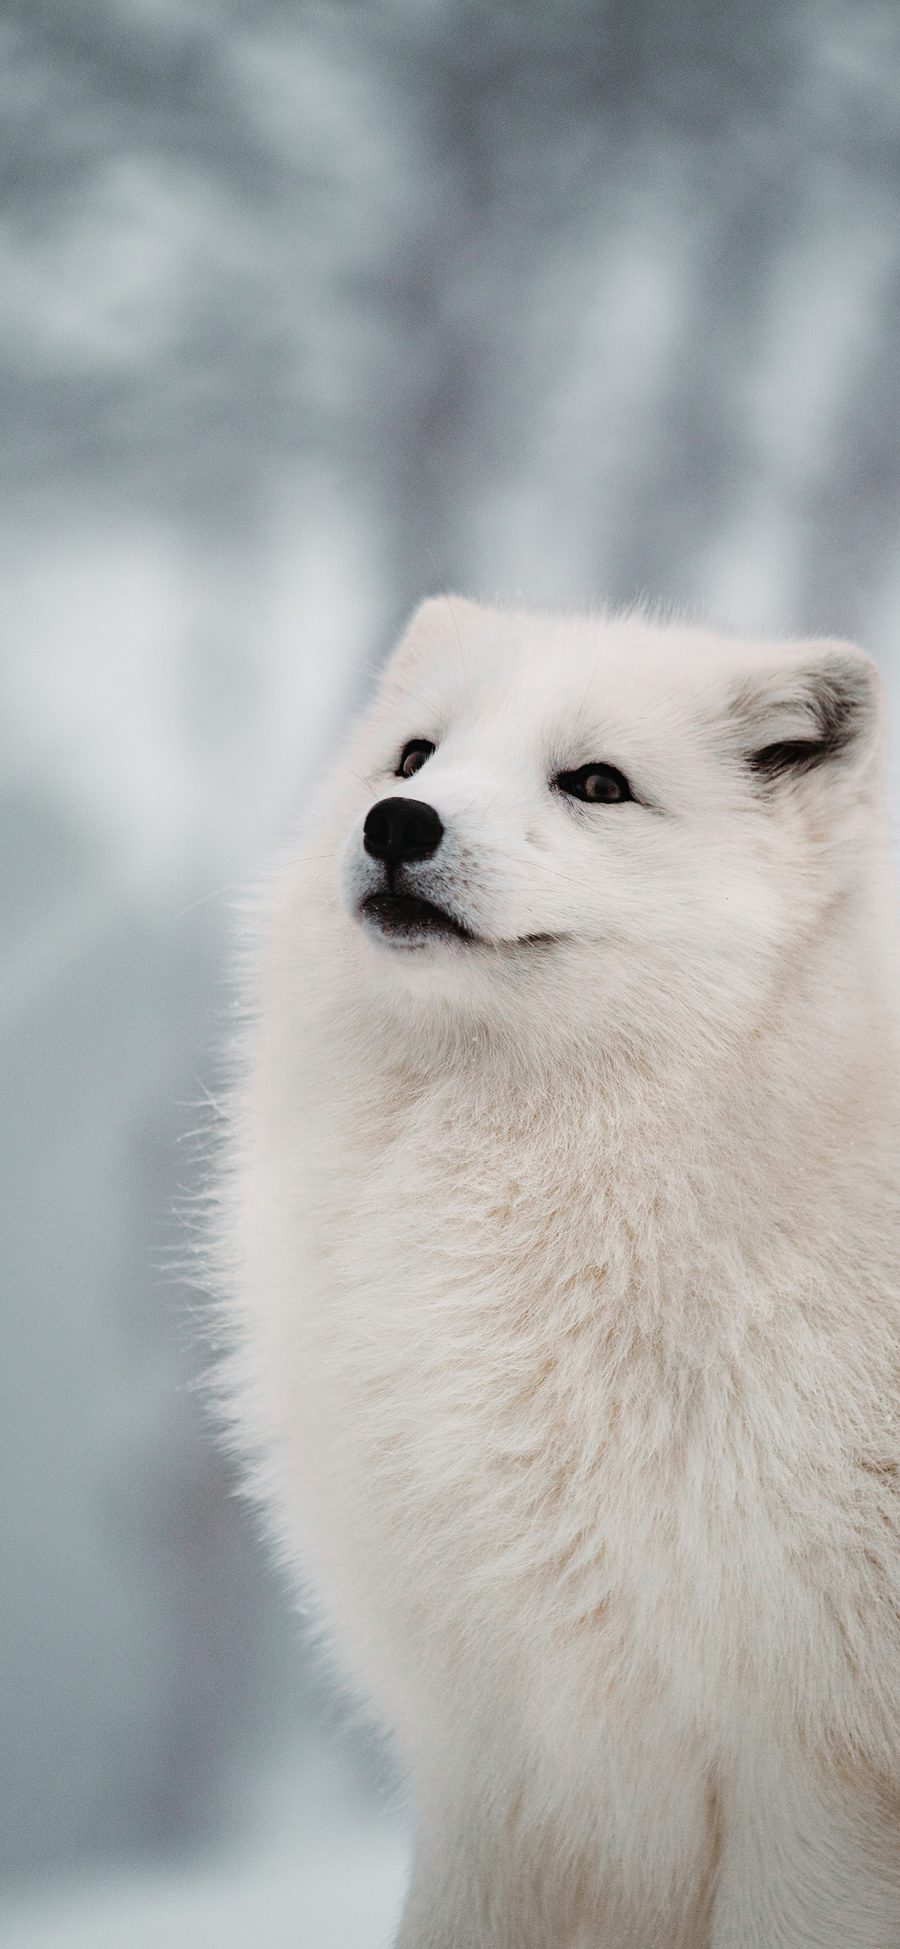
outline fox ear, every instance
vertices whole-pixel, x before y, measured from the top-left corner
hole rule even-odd
[[[821,770],[847,767],[855,771],[878,750],[883,716],[881,685],[877,670],[869,657],[849,643],[825,640],[814,643],[792,645],[782,662],[741,679],[731,701],[738,722],[744,757],[753,775],[766,786]]]
[[[414,611],[387,662],[385,669],[385,681],[388,689],[393,690],[416,671],[426,665],[431,650],[443,643],[457,641],[467,619],[479,612],[478,604],[456,594],[425,598]]]

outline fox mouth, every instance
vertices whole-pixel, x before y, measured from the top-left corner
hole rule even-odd
[[[448,911],[417,895],[385,891],[370,894],[361,902],[360,915],[377,929],[381,935],[399,945],[416,946],[431,940],[455,940],[474,943],[479,937]]]
[[[366,922],[384,939],[404,948],[422,947],[431,941],[460,942],[496,952],[554,947],[567,938],[565,934],[536,932],[498,941],[488,941],[446,910],[420,896],[398,892],[383,891],[367,895],[358,907],[359,917]]]

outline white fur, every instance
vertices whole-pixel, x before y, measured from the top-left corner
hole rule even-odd
[[[233,1145],[222,1197],[232,1415],[281,1545],[314,1585],[347,1668],[393,1735],[409,1770],[418,1841],[402,1949],[897,1949],[900,1944],[900,1352],[896,946],[884,813],[881,709],[873,666],[849,645],[749,642],[643,618],[528,614],[446,599],[420,609],[369,711],[336,761],[302,843],[265,900],[257,988],[233,1105]],[[362,818],[389,794],[427,799],[441,813],[446,841],[412,876],[483,939],[406,948],[374,937],[355,909],[377,870],[361,851]],[[749,751],[810,733],[810,688],[833,682],[856,699],[847,750],[768,786],[749,770]],[[646,803],[586,807],[550,789],[554,775],[597,758],[619,766]],[[415,778],[394,776],[401,746],[421,736],[438,748]]]

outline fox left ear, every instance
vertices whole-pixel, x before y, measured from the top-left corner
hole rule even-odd
[[[881,682],[872,659],[849,643],[826,641],[792,645],[783,662],[742,679],[732,699],[739,723],[745,759],[752,773],[763,783],[793,778],[824,768],[853,767],[872,756],[879,746],[883,712]]]
[[[459,642],[460,632],[479,613],[480,605],[460,596],[443,595],[424,599],[412,614],[399,640],[390,655],[381,676],[381,692],[389,699],[395,696],[411,678],[428,665],[430,658],[446,642]]]

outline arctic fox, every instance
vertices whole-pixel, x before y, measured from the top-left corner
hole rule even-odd
[[[874,665],[842,641],[755,642],[633,615],[543,615],[445,597],[420,608],[321,791],[305,838],[264,897],[255,993],[235,1090],[221,1213],[233,1420],[281,1546],[315,1592],[344,1665],[394,1739],[408,1773],[416,1840],[401,1949],[900,1949],[900,1277],[898,963],[884,796],[884,721]]]

